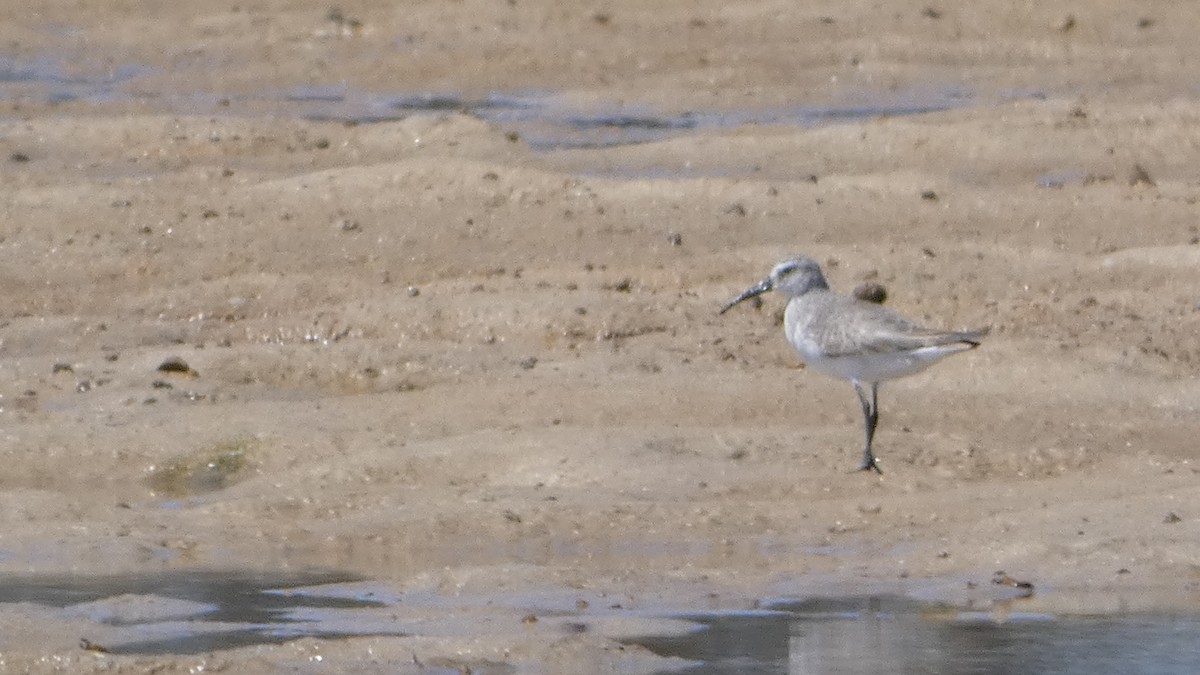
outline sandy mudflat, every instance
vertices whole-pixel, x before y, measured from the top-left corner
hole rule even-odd
[[[100,656],[78,649],[79,639],[105,640],[105,626],[30,604],[0,606],[0,653],[6,668],[183,672],[198,665],[242,673],[319,667],[398,673],[473,664],[474,672],[637,672],[662,663],[609,639],[638,629],[596,609],[744,608],[758,598],[829,590],[984,584],[1000,569],[1044,589],[1023,607],[1046,612],[1200,607],[1200,319],[1199,8],[1190,3],[1083,2],[1010,14],[1004,1],[939,8],[926,2],[610,2],[578,5],[539,0],[341,4],[275,0],[162,7],[180,3],[8,1],[0,9],[0,453],[0,573],[146,574],[197,569],[335,569],[360,575],[399,594],[431,593],[450,604],[392,609],[411,636],[301,641],[192,656]],[[984,347],[881,389],[880,477],[856,473],[862,424],[851,387],[801,370],[777,323],[779,298],[718,317],[715,310],[793,251],[821,260],[835,288],[882,282],[894,309],[940,327],[993,327]],[[595,629],[573,633],[554,620],[521,621],[577,594],[564,611]],[[172,356],[187,363],[189,374],[155,370]],[[656,142],[607,145],[637,131]]]

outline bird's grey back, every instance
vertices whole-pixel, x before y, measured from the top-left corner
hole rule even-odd
[[[790,300],[785,313],[787,334],[794,344],[800,332],[826,357],[832,357],[868,353],[887,353],[955,343],[977,344],[987,330],[949,331],[925,328],[887,308],[824,290],[818,290]]]

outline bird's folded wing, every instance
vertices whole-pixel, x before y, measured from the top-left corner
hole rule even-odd
[[[904,328],[898,327],[892,330],[878,331],[863,345],[867,351],[878,353],[890,353],[906,351],[929,347],[949,345],[960,343],[966,345],[977,346],[990,329],[985,329],[962,331],[949,331],[919,327]]]

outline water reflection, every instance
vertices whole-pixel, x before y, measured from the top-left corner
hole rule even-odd
[[[776,604],[770,612],[694,615],[699,630],[683,637],[642,639],[636,642],[662,655],[681,657],[703,663],[685,671],[690,675],[800,675],[872,673],[930,674],[1053,673],[1077,674],[1149,672],[1171,674],[1195,673],[1200,662],[1200,616],[1148,615],[1098,617],[1054,617],[1038,614],[964,612],[893,597],[832,599]]]

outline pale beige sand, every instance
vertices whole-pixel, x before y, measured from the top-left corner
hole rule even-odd
[[[411,654],[456,664],[550,664],[548,673],[654,668],[649,655],[615,646],[602,630],[569,636],[552,622],[521,624],[522,609],[485,607],[491,593],[536,595],[552,588],[623,596],[628,607],[741,606],[765,595],[988,580],[999,568],[1048,590],[1027,606],[1048,611],[1197,605],[1199,573],[1200,250],[1197,90],[1199,9],[1188,3],[1085,2],[1061,9],[987,1],[929,16],[927,2],[675,2],[566,5],[545,0],[343,4],[359,30],[328,20],[329,4],[302,0],[168,7],[159,2],[61,3],[13,0],[0,7],[0,55],[27,64],[43,58],[84,79],[130,63],[150,69],[102,96],[50,105],[38,83],[10,84],[26,94],[0,102],[0,395],[0,571],[104,573],[223,567],[344,569],[394,586],[482,599],[454,610],[480,622],[416,637],[249,648],[200,658],[102,658],[79,650],[80,622],[25,605],[3,608],[0,648],[6,667],[186,671],[200,661],[241,673],[310,666],[316,652],[354,669],[417,673]],[[888,93],[970,91],[975,96],[953,111],[815,127],[753,125],[610,149],[535,152],[502,125],[451,112],[358,126],[270,117],[284,93],[315,84],[383,94],[551,92],[580,106],[629,104],[664,113],[850,104]],[[882,388],[877,450],[886,475],[853,474],[862,440],[858,404],[849,385],[801,371],[775,320],[779,298],[718,317],[715,310],[792,251],[814,256],[843,291],[870,277],[887,286],[892,308],[938,326],[993,326],[983,348]],[[162,467],[214,462],[226,448],[244,448],[246,465],[225,487],[164,509]],[[186,360],[198,378],[155,372],[172,355]]]

